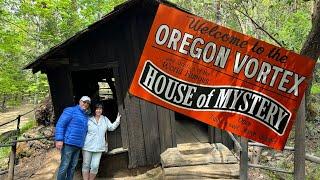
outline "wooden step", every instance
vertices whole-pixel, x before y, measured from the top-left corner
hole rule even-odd
[[[182,144],[178,144],[177,147],[177,148],[181,154],[204,154],[208,153],[213,150],[213,146],[208,143],[186,143]]]
[[[169,148],[161,154],[161,163],[163,168],[170,167],[192,166],[195,165],[218,164],[228,164],[237,163],[236,157],[232,154],[230,150],[220,143],[209,145],[211,144],[205,143],[202,145],[195,145],[192,143],[188,143],[186,144],[180,145],[176,148]]]
[[[165,179],[239,179],[239,165],[237,164],[211,164],[207,165],[200,165],[192,166],[176,167],[164,168],[164,175]]]

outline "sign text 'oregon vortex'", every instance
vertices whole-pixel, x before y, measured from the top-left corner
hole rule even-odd
[[[315,62],[308,58],[234,31],[205,20],[201,18],[164,5],[160,5],[151,29],[130,88],[130,93],[134,95],[208,124],[254,140],[260,142],[276,149],[283,149],[294,120],[309,79],[312,73]]]

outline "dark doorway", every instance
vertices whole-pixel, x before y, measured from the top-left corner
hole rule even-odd
[[[199,121],[181,114],[177,113],[175,113],[176,125],[176,140],[177,144],[188,143],[194,143],[199,142],[204,143],[209,142],[208,133],[208,125]]]
[[[104,108],[103,114],[112,122],[114,122],[116,118],[118,111],[117,97],[116,93],[115,82],[117,79],[114,75],[112,68],[105,69],[86,70],[76,71],[72,71],[72,77],[73,89],[74,99],[76,103],[84,95],[88,96],[92,99],[91,108],[93,110],[94,105],[99,102],[103,104]],[[121,132],[121,127],[112,132],[108,132],[108,140],[109,150],[117,148],[122,147]]]

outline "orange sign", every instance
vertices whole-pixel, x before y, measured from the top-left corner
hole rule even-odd
[[[311,59],[245,35],[195,16],[164,5],[160,5],[157,12],[130,88],[130,93],[141,98],[172,110],[186,115],[205,123],[231,132],[262,143],[276,149],[283,149],[294,120],[309,79],[316,62]]]

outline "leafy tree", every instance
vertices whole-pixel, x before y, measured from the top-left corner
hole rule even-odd
[[[45,75],[32,75],[31,72],[22,71],[23,66],[34,60],[38,56],[46,51],[51,47],[63,41],[72,36],[77,32],[94,22],[100,19],[103,15],[108,13],[117,5],[125,1],[123,0],[34,0],[26,0],[22,1],[10,0],[0,0],[0,20],[1,24],[0,29],[0,98],[4,108],[6,101],[12,97],[30,95],[45,95],[48,91],[48,87]]]

